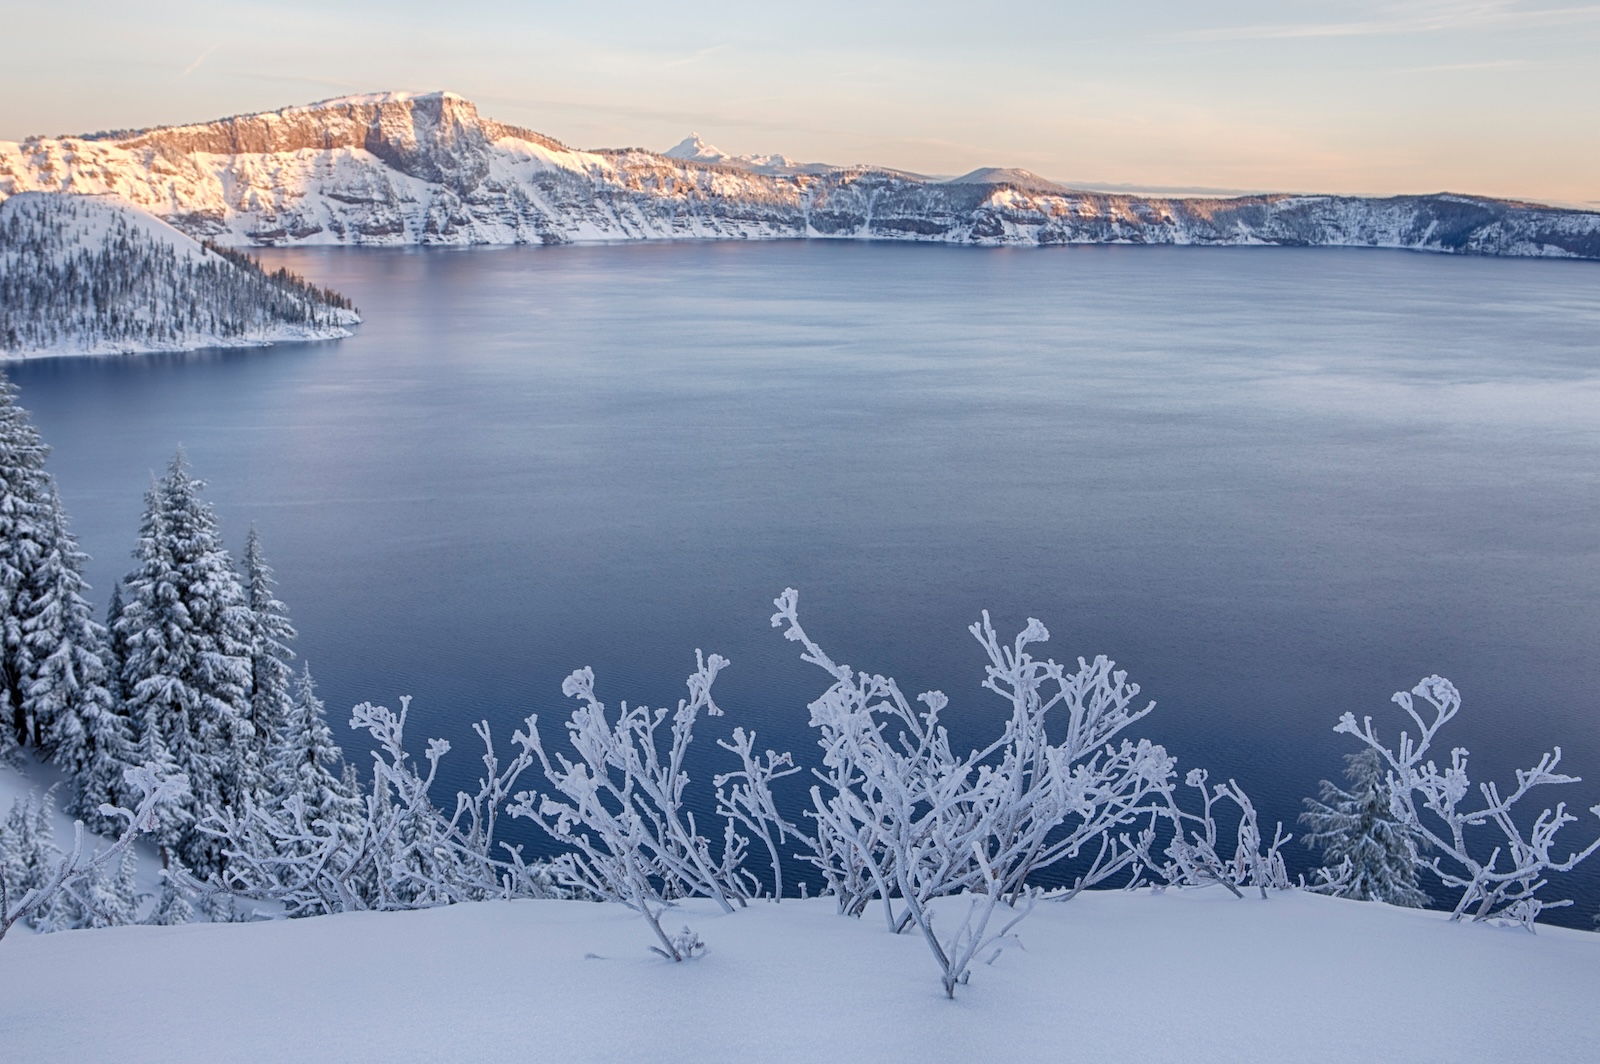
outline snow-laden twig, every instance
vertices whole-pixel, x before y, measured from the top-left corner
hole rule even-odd
[[[1284,831],[1282,822],[1272,831],[1272,845],[1264,847],[1256,807],[1236,780],[1207,785],[1211,775],[1201,768],[1192,768],[1184,777],[1184,785],[1200,793],[1200,811],[1193,813],[1182,808],[1176,787],[1162,786],[1163,803],[1150,809],[1150,822],[1133,844],[1139,858],[1134,883],[1149,873],[1172,886],[1224,885],[1237,898],[1243,898],[1243,887],[1252,885],[1266,899],[1268,889],[1289,890],[1293,884],[1283,861],[1283,848],[1293,837]],[[1236,821],[1233,856],[1222,857],[1218,810],[1221,805],[1234,806]],[[1168,837],[1162,859],[1152,854],[1157,838]]]
[[[623,703],[614,722],[595,694],[592,669],[575,670],[563,683],[563,693],[580,701],[565,727],[577,761],[559,753],[547,755],[530,716],[527,731],[516,736],[539,760],[555,794],[518,793],[507,810],[512,816],[531,819],[553,839],[571,848],[553,862],[558,878],[571,887],[628,906],[645,916],[666,955],[677,961],[689,957],[661,927],[662,914],[677,898],[709,896],[727,913],[760,893],[760,882],[741,868],[749,840],[735,830],[736,822],[753,826],[773,855],[788,826],[776,814],[766,785],[784,770],[788,756],[769,754],[764,762],[750,754],[754,737],[738,731],[730,749],[742,755],[743,769],[719,778],[719,806],[726,820],[721,854],[716,854],[683,800],[689,780],[684,764],[699,714],[723,715],[712,696],[712,684],[728,660],[714,654],[707,658],[696,650],[696,671],[686,680],[690,695],[673,710]],[[659,729],[671,717],[664,751]],[[775,863],[775,889],[781,889],[781,875]]]
[[[1472,788],[1467,772],[1468,750],[1453,747],[1448,766],[1442,769],[1428,755],[1440,730],[1460,711],[1460,694],[1448,680],[1435,674],[1420,681],[1410,692],[1397,692],[1392,699],[1416,726],[1417,735],[1402,730],[1397,750],[1380,740],[1369,715],[1358,724],[1353,713],[1344,713],[1334,731],[1352,735],[1377,752],[1387,767],[1393,814],[1436,853],[1424,863],[1446,887],[1463,891],[1451,917],[1457,921],[1470,912],[1475,920],[1503,919],[1520,924],[1531,932],[1540,910],[1568,905],[1570,901],[1546,902],[1536,896],[1551,872],[1567,872],[1600,848],[1600,837],[1562,859],[1551,853],[1558,830],[1577,820],[1562,803],[1541,811],[1526,832],[1513,817],[1513,807],[1537,787],[1580,782],[1579,778],[1556,771],[1562,757],[1559,746],[1544,755],[1533,768],[1516,770],[1517,787],[1503,796],[1496,782],[1479,783],[1480,807],[1462,808]],[[1468,845],[1469,830],[1492,825],[1500,837],[1485,860]],[[1589,810],[1600,816],[1600,804]],[[1419,710],[1418,699],[1428,708]]]
[[[986,613],[970,630],[990,658],[983,686],[1009,703],[1010,716],[1000,734],[985,747],[956,755],[940,717],[949,700],[939,691],[920,695],[915,710],[892,679],[839,665],[805,632],[798,619],[798,593],[789,588],[777,599],[772,624],[802,646],[802,659],[825,670],[835,682],[809,706],[824,761],[810,794],[817,835],[812,858],[845,913],[858,914],[876,897],[892,932],[918,926],[941,969],[948,992],[965,977],[973,951],[983,948],[987,914],[979,914],[948,942],[934,933],[928,901],[961,892],[986,895],[987,913],[1004,898],[1014,903],[1025,891],[1031,873],[1090,851],[1096,855],[1076,889],[1097,883],[1129,866],[1138,855],[1133,843],[1114,829],[1134,824],[1163,796],[1173,765],[1160,746],[1115,738],[1154,707],[1135,702],[1139,689],[1105,657],[1078,661],[1076,669],[1033,657],[1028,648],[1049,638],[1046,628],[1035,619],[1009,644],[999,641]],[[1049,726],[1063,737],[1052,743]]]
[[[780,900],[784,895],[781,848],[786,840],[792,840],[815,852],[813,841],[778,812],[771,788],[773,781],[800,772],[787,751],[780,754],[768,749],[763,758],[754,754],[755,733],[736,726],[730,740],[718,740],[718,745],[739,756],[741,769],[714,776],[719,813],[725,818],[725,836],[731,834],[739,824],[762,842],[768,854],[773,880],[772,897]]]
[[[473,726],[485,746],[485,773],[475,794],[459,792],[451,816],[436,807],[429,796],[440,762],[451,746],[443,739],[431,739],[424,755],[429,767],[423,775],[403,748],[404,728],[411,700],[403,696],[399,713],[367,702],[353,708],[351,726],[368,732],[376,739],[371,790],[347,819],[308,816],[302,796],[292,793],[274,809],[250,802],[242,810],[213,808],[201,828],[220,839],[227,866],[219,879],[192,888],[281,903],[289,916],[371,909],[408,909],[496,897],[544,897],[562,894],[543,865],[525,864],[518,849],[495,839],[498,816],[521,774],[534,762],[532,746],[522,731],[513,736],[519,753],[502,767],[485,721]]]
[[[119,863],[136,838],[156,825],[159,808],[164,804],[182,800],[187,794],[187,781],[183,776],[159,777],[150,765],[126,769],[125,776],[129,792],[142,795],[135,810],[106,805],[101,810],[103,816],[125,820],[125,825],[118,839],[104,850],[84,853],[85,829],[82,820],[75,822],[73,847],[41,881],[14,897],[0,862],[0,941],[14,924],[46,910],[60,893],[115,862]]]
[[[1276,826],[1272,844],[1265,846],[1254,804],[1235,779],[1210,786],[1208,770],[1196,767],[1186,774],[1184,784],[1198,792],[1202,805],[1198,813],[1187,811],[1179,800],[1177,788],[1167,783],[1160,787],[1162,801],[1150,807],[1148,824],[1132,844],[1138,858],[1132,884],[1137,885],[1151,875],[1168,885],[1189,887],[1219,884],[1240,898],[1245,887],[1257,888],[1264,899],[1269,889],[1289,889],[1295,885],[1289,878],[1281,850],[1294,837],[1283,831],[1281,822]],[[1217,810],[1224,805],[1233,807],[1237,820],[1232,856],[1222,856]],[[1161,838],[1168,839],[1158,858],[1153,852]]]

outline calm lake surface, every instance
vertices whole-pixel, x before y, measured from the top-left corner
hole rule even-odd
[[[367,761],[346,723],[352,703],[414,694],[409,740],[451,739],[448,787],[468,784],[480,768],[471,722],[488,717],[505,752],[513,726],[533,710],[558,747],[562,677],[591,664],[607,702],[677,700],[697,646],[733,659],[716,688],[727,717],[702,724],[700,758],[720,766],[713,740],[740,723],[809,759],[806,703],[827,685],[767,623],[775,593],[800,587],[802,620],[837,659],[952,696],[951,726],[969,744],[999,725],[1005,706],[979,688],[984,657],[965,629],[985,607],[1008,633],[1035,615],[1049,626],[1056,658],[1109,654],[1159,703],[1140,731],[1252,793],[1266,820],[1289,820],[1355,744],[1331,731],[1341,712],[1371,713],[1391,737],[1400,723],[1388,695],[1435,671],[1456,681],[1466,705],[1445,741],[1470,748],[1476,778],[1502,778],[1555,743],[1584,784],[1548,790],[1581,811],[1600,795],[1600,265],[1324,249],[1087,248],[1010,250],[800,242],[451,251],[293,250],[263,255],[353,296],[367,320],[349,341],[177,356],[42,361],[7,367],[44,435],[101,603],[127,567],[148,480],[184,445],[237,554],[255,522],[348,755]],[[1581,899],[1564,921],[1586,926],[1600,903],[1600,867],[1564,884]],[[1585,812],[1569,842],[1592,838],[1600,823]]]

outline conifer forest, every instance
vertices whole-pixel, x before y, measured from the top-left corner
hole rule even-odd
[[[196,242],[137,210],[94,198],[29,193],[0,202],[0,353],[11,355],[50,352],[121,353],[267,342],[273,339],[347,336],[344,326],[358,320],[351,302],[337,292],[315,286],[284,269],[269,272],[244,253]]]

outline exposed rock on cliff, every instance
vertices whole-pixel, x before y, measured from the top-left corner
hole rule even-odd
[[[23,191],[113,193],[193,235],[228,244],[504,244],[683,238],[744,239],[835,237],[1026,245],[1085,243],[1352,245],[1496,255],[1600,258],[1600,214],[1451,194],[1378,199],[1343,196],[1269,195],[1224,199],[1140,197],[1069,189],[1022,170],[985,168],[944,183],[888,169],[800,164],[781,156],[729,157],[693,137],[663,155],[639,149],[577,151],[541,134],[480,117],[473,103],[451,93],[353,96],[197,125],[0,144],[0,198]]]

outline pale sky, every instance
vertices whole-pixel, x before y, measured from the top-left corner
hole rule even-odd
[[[0,139],[194,121],[366,91],[451,89],[476,101],[482,112],[582,147],[642,146],[663,151],[693,130],[726,152],[786,154],[807,161],[876,163],[929,174],[958,174],[983,165],[1023,167],[1061,181],[1110,186],[1387,193],[1453,191],[1600,206],[1600,4],[1556,0],[1278,0],[960,3],[815,0],[787,3],[278,0],[268,3],[186,0],[0,0]]]

